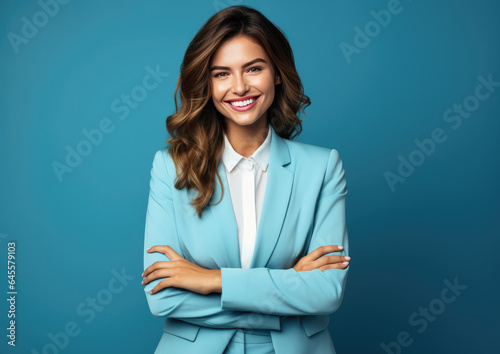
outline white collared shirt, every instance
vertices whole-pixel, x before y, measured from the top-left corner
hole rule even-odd
[[[270,155],[271,135],[271,126],[269,126],[268,134],[265,140],[257,150],[248,158],[241,155],[236,152],[231,145],[224,133],[225,146],[222,158],[225,168],[238,231],[241,267],[245,269],[249,268],[252,258],[254,250],[258,226],[262,209],[267,179],[267,173]]]

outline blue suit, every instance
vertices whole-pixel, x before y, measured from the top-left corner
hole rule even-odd
[[[271,330],[272,344],[277,354],[335,353],[328,329],[329,315],[338,309],[342,301],[348,270],[335,269],[298,272],[292,268],[299,259],[320,246],[333,244],[345,246],[342,255],[348,255],[348,239],[345,220],[346,183],[341,158],[336,150],[283,139],[272,129],[268,176],[263,207],[250,269],[241,269],[236,222],[225,171],[222,160],[219,165],[219,171],[224,187],[224,197],[220,203],[221,190],[218,180],[209,205],[203,209],[202,219],[198,218],[193,207],[189,203],[198,192],[174,189],[175,166],[166,148],[157,152],[153,162],[145,230],[144,269],[157,261],[169,261],[162,253],[147,253],[147,249],[155,245],[168,245],[187,260],[207,269],[221,269],[222,293],[203,295],[178,288],[167,288],[153,295],[149,293],[161,279],[157,279],[144,287],[152,315],[165,317],[164,333],[155,353],[222,353],[238,328],[264,329]]]

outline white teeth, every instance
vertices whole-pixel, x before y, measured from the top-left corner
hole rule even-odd
[[[250,99],[242,101],[231,101],[230,104],[234,106],[241,107],[246,106],[254,102],[256,100],[252,98],[253,99]]]

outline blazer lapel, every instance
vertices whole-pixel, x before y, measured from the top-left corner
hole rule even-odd
[[[272,132],[268,173],[262,211],[257,232],[255,247],[250,268],[262,267],[266,266],[279,238],[290,198],[294,174],[285,167],[290,163],[290,155],[286,141],[276,133],[272,126],[269,126]],[[209,208],[219,229],[220,240],[224,250],[226,265],[231,268],[241,268],[237,226],[232,204],[226,173],[223,163],[220,161],[218,169],[224,188],[224,197],[219,204],[213,205],[220,200],[221,192],[220,185],[217,180]]]
[[[294,176],[293,171],[288,170],[285,166],[289,164],[291,160],[288,147],[284,139],[279,136],[271,126],[272,133],[268,171],[265,194],[256,238],[256,242],[250,268],[266,267],[277,242],[278,241],[290,199]]]
[[[220,200],[222,191],[218,180],[216,177],[214,192],[211,199],[209,208],[211,211],[214,219],[214,223],[217,225],[219,233],[220,243],[225,255],[225,264],[220,264],[220,267],[241,268],[241,264],[239,248],[239,243],[236,219],[234,213],[226,172],[222,159],[219,163],[218,170],[224,189],[224,195],[222,200],[218,204],[214,204]]]

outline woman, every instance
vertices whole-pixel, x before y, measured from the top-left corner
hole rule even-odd
[[[345,216],[346,183],[341,158],[336,150],[291,141],[301,130],[301,121],[296,114],[310,103],[296,71],[292,51],[284,34],[259,12],[245,6],[234,6],[218,12],[201,28],[187,48],[176,90],[176,113],[167,118],[168,147],[155,153],[151,174],[150,193],[146,220],[143,282],[150,310],[156,316],[165,317],[164,333],[155,353],[335,353],[328,329],[329,315],[339,307],[343,296],[349,260]],[[177,95],[180,90],[181,106],[177,106]]]

